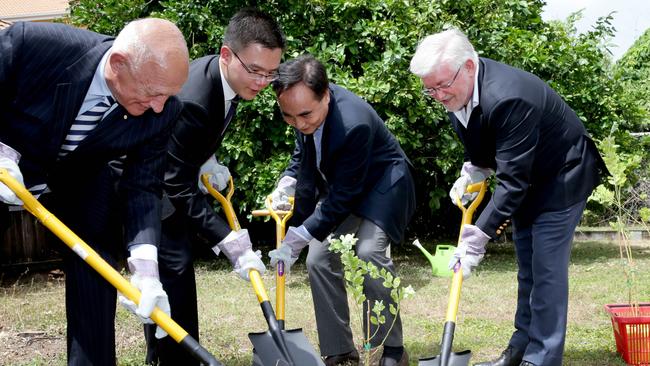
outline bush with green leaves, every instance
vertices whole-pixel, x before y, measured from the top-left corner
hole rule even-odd
[[[331,239],[329,250],[340,255],[344,271],[344,277],[348,293],[354,301],[357,307],[357,318],[362,330],[361,343],[365,352],[364,355],[366,360],[365,365],[369,365],[373,352],[377,351],[395,325],[402,301],[414,295],[415,291],[410,285],[405,287],[402,286],[400,277],[395,276],[384,268],[379,269],[375,264],[361,260],[355,253],[354,249],[357,239],[352,234],[342,235],[337,239]],[[386,318],[385,314],[386,306],[382,300],[376,300],[368,299],[364,293],[364,282],[368,280],[383,279],[383,286],[390,290],[391,302],[388,306],[388,310],[393,316],[392,324],[386,324]],[[388,327],[385,338],[377,341],[374,338],[382,326]],[[372,324],[376,326],[374,334],[370,334],[369,327],[364,330],[364,316],[367,325]],[[368,311],[364,315],[361,309],[365,306]],[[379,347],[371,349],[371,341]]]
[[[308,52],[324,62],[331,80],[366,99],[386,122],[415,166],[418,206],[409,230],[421,237],[448,235],[456,231],[457,219],[448,213],[454,210],[447,198],[447,192],[457,175],[463,159],[463,148],[453,132],[442,107],[420,93],[421,82],[407,70],[418,40],[447,26],[455,26],[465,31],[481,56],[496,59],[537,74],[559,92],[576,111],[594,137],[600,138],[608,134],[613,123],[619,123],[621,136],[631,126],[639,125],[637,101],[623,91],[620,81],[611,75],[611,58],[605,47],[613,32],[609,17],[602,18],[590,32],[578,36],[574,26],[579,14],[565,22],[544,22],[541,18],[542,0],[471,0],[449,1],[412,0],[272,0],[260,2],[210,0],[112,0],[100,3],[90,0],[75,0],[71,5],[73,23],[98,31],[113,34],[129,19],[149,15],[164,17],[176,23],[185,35],[193,58],[219,51],[224,28],[230,16],[243,6],[254,5],[277,17],[287,37],[288,45],[285,59]],[[218,155],[219,159],[229,166],[237,186],[236,201],[241,214],[262,205],[263,197],[272,191],[275,181],[286,165],[294,146],[293,133],[279,115],[272,92],[267,89],[254,101],[241,103],[234,126],[230,128]],[[623,144],[625,151],[635,148],[630,144]]]

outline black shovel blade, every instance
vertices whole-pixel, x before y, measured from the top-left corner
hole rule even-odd
[[[441,359],[440,355],[428,358],[420,359],[418,365],[421,366],[469,366],[471,355],[471,351],[469,350],[458,352],[452,352],[446,365],[441,365]]]
[[[287,359],[283,354],[269,331],[257,333],[249,333],[249,337],[254,347],[253,365],[258,366],[324,366],[324,362],[316,352],[302,331],[302,329],[294,329],[292,330],[281,330],[282,334],[289,353],[290,359]]]

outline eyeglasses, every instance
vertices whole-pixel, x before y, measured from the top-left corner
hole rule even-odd
[[[427,88],[423,88],[422,91],[423,94],[429,96],[433,96],[436,92],[450,88],[453,84],[457,78],[458,75],[463,65],[461,65],[458,69],[451,81],[441,86],[434,88],[435,87]]]
[[[264,74],[250,70],[249,68],[233,50],[231,50],[235,57],[238,59],[242,66],[248,74],[248,77],[257,81],[272,82],[279,78],[279,74],[276,72],[268,74]]]

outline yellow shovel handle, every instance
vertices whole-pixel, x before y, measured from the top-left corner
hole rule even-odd
[[[119,291],[132,301],[139,305],[141,293],[103,259],[88,245],[71,230],[51,213],[21,184],[8,173],[6,169],[0,169],[0,181],[10,188],[24,203],[24,207],[38,219],[78,255]],[[151,319],[163,329],[175,340],[180,343],[187,334],[182,328],[165,313],[156,307],[151,315]]]
[[[285,228],[287,222],[293,214],[293,208],[288,211],[277,211],[272,208],[272,204],[271,195],[268,195],[265,201],[266,210],[253,210],[252,215],[256,217],[265,216],[270,216],[276,221],[276,248],[279,248],[285,235]],[[286,273],[280,273],[279,267],[281,263],[278,263],[278,268],[275,273],[276,277],[276,316],[279,321],[284,321],[285,317],[285,281]],[[293,205],[293,199],[289,200]]]
[[[473,215],[476,209],[482,201],[485,195],[487,188],[487,180],[486,180],[470,185],[466,189],[466,193],[478,192],[477,196],[466,209],[458,197],[455,204],[462,210],[462,219],[458,241],[460,244],[460,239],[464,224],[471,224]],[[446,317],[446,321],[450,321],[455,322],[457,317],[458,306],[460,298],[460,290],[463,282],[462,269],[459,262],[455,266],[452,280]]]
[[[237,231],[241,229],[241,227],[236,216],[234,209],[231,202],[231,199],[234,193],[234,186],[232,177],[229,178],[229,191],[225,197],[210,184],[209,181],[210,174],[201,174],[201,180],[204,185],[207,189],[210,194],[221,204],[224,210],[228,223],[232,230]]]

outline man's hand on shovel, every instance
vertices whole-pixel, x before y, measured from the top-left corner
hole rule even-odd
[[[163,289],[159,277],[157,261],[150,258],[142,257],[132,251],[131,256],[127,259],[129,268],[132,273],[131,284],[141,292],[140,300],[138,305],[121,294],[118,299],[121,305],[134,314],[144,323],[149,324],[155,323],[150,318],[151,314],[156,306],[170,316],[170,307],[167,294]],[[157,327],[155,335],[158,340],[168,335],[161,327]]]
[[[473,269],[482,261],[485,251],[485,247],[490,238],[490,237],[477,227],[477,226],[469,224],[465,224],[460,237],[459,244],[455,251],[453,256],[449,263],[449,269],[453,270],[456,263],[460,261],[463,275],[463,279],[469,278]]]

